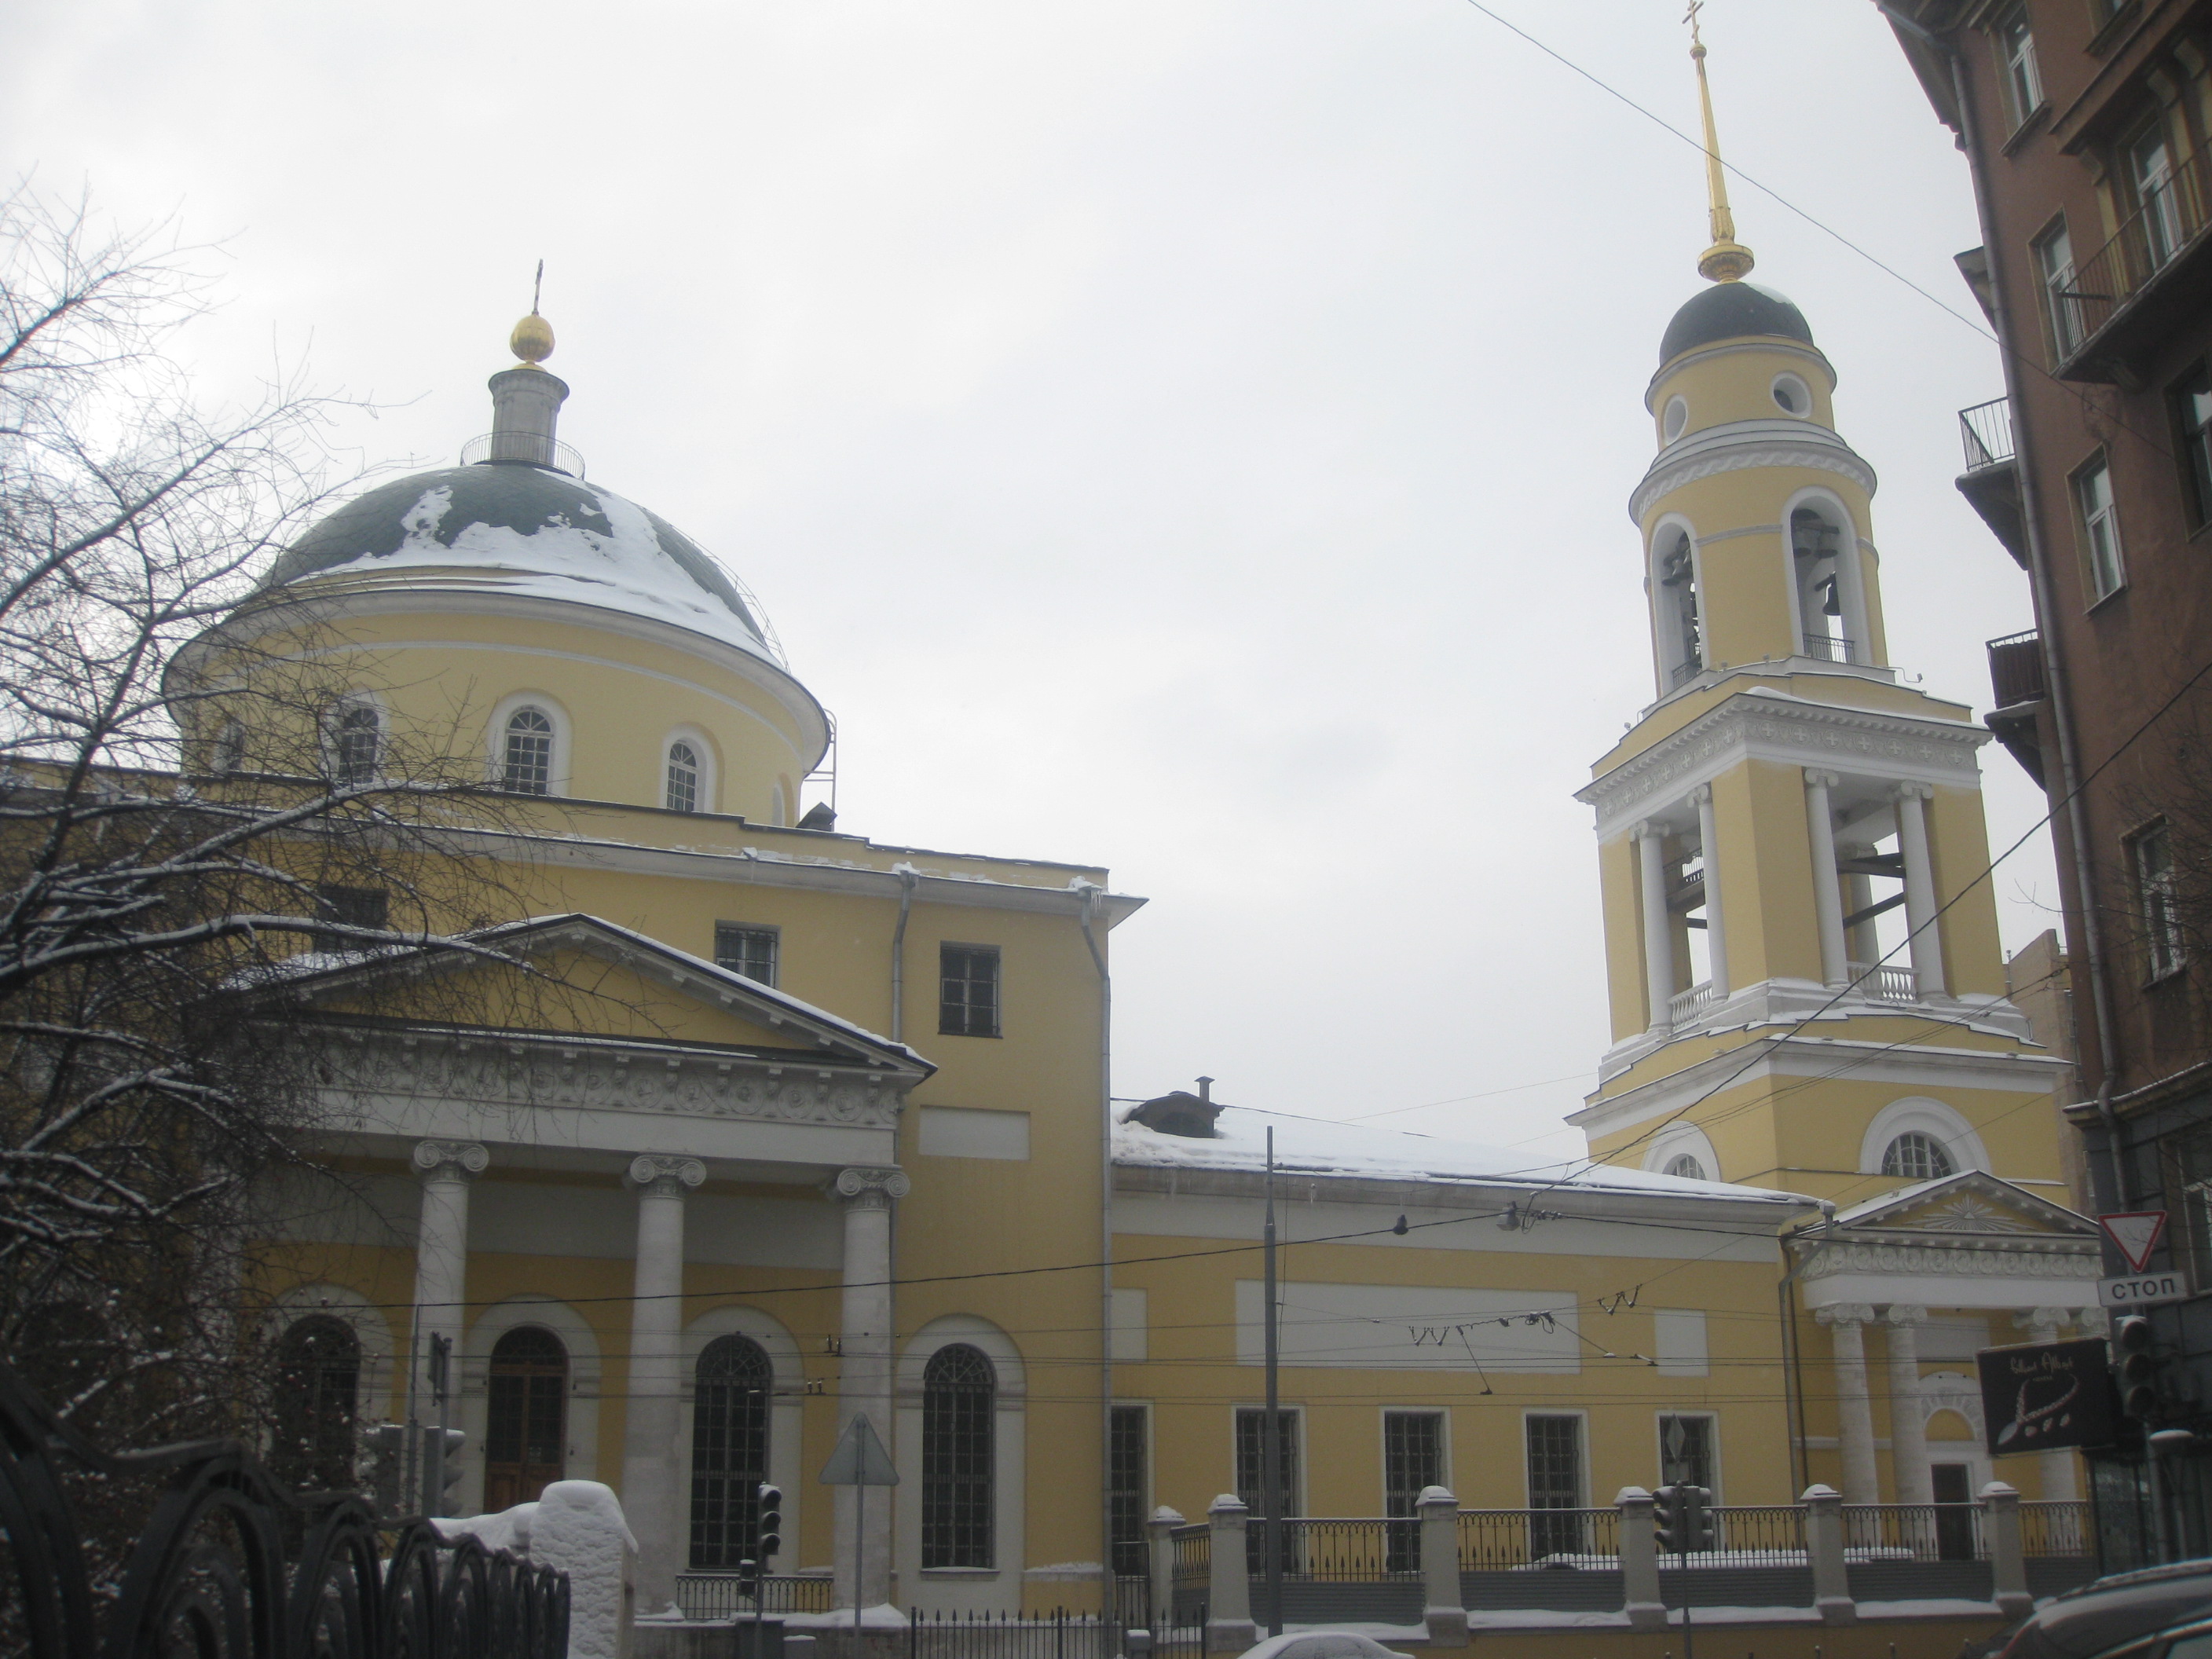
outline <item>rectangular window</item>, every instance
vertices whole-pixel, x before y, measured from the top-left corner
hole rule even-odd
[[[715,927],[714,959],[718,966],[770,987],[776,985],[779,963],[780,929],[718,921]]]
[[[319,918],[349,927],[384,930],[388,925],[389,900],[386,890],[336,885],[319,885],[314,890]],[[366,949],[366,942],[352,937],[333,933],[316,935],[316,948],[327,951]]]
[[[1235,1470],[1237,1495],[1248,1505],[1247,1549],[1249,1570],[1255,1573],[1264,1571],[1263,1517],[1267,1510],[1262,1495],[1264,1482],[1265,1410],[1241,1407],[1235,1413]],[[1278,1440],[1282,1515],[1288,1516],[1298,1513],[1298,1416],[1295,1408],[1280,1408],[1278,1416]],[[1286,1534],[1282,1545],[1285,1571],[1291,1571],[1293,1554],[1291,1540]]]
[[[2212,524],[2212,365],[2200,362],[2174,388],[2171,395],[2176,426],[2185,495],[2192,523],[2199,526]]]
[[[2013,125],[2018,127],[2039,108],[2044,100],[2036,58],[2034,41],[2027,9],[2022,3],[2003,15],[1993,29]]]
[[[940,1034],[995,1037],[1000,1035],[1000,953],[997,947],[945,944],[940,946]]]
[[[2045,317],[2057,359],[2069,357],[2081,343],[2084,328],[2069,235],[2063,222],[2037,240],[2033,246],[2037,267],[2045,294]]]
[[[1445,1461],[1445,1414],[1439,1411],[1386,1411],[1383,1416],[1384,1512],[1392,1522],[1388,1530],[1386,1570],[1393,1572],[1417,1571],[1419,1566],[1419,1497],[1425,1487],[1449,1486]]]
[[[2170,833],[2163,824],[2136,836],[2131,848],[2150,977],[2161,978],[2177,970],[2185,961],[2184,941],[2177,902],[2176,884]]]
[[[2100,600],[2118,590],[2124,580],[2121,543],[2107,462],[2101,455],[2075,475],[2073,483],[2093,600]]]
[[[1142,1577],[1148,1572],[1146,1538],[1149,1415],[1146,1406],[1117,1404],[1112,1407],[1109,1483],[1113,1570],[1117,1577]]]
[[[2141,234],[2139,250],[2153,270],[2162,266],[2179,249],[2184,240],[2181,210],[2171,152],[2161,123],[2155,118],[2125,146],[2128,179],[2139,215]]]
[[[1537,1561],[1558,1554],[1580,1554],[1586,1552],[1583,1471],[1582,1419],[1577,1414],[1531,1413],[1525,1418],[1528,1506],[1532,1510],[1565,1510],[1576,1512],[1553,1516],[1531,1515],[1530,1558]]]
[[[1716,1420],[1711,1414],[1662,1413],[1658,1419],[1660,1485],[1692,1485],[1717,1492]]]

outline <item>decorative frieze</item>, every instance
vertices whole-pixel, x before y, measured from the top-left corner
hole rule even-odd
[[[1997,1279],[2014,1277],[2047,1279],[2054,1277],[2097,1279],[2102,1269],[2094,1243],[2055,1237],[2041,1248],[2029,1247],[2013,1238],[1999,1248],[1978,1248],[1934,1243],[1851,1241],[1822,1244],[1814,1251],[1801,1276],[1808,1281],[1848,1273],[1899,1274]]]
[[[324,1051],[331,1072],[326,1094],[340,1109],[362,1120],[376,1115],[376,1102],[396,1097],[527,1108],[669,1114],[707,1118],[876,1129],[896,1127],[905,1079],[812,1065],[700,1054],[452,1038],[414,1034],[376,1034],[354,1042],[330,1042]]]

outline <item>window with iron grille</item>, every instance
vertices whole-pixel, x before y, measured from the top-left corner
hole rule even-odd
[[[362,1355],[358,1336],[346,1323],[327,1316],[315,1316],[298,1321],[286,1330],[278,1346],[271,1466],[291,1486],[302,1491],[342,1491],[356,1485],[355,1436]]]
[[[1661,1485],[1687,1485],[1716,1489],[1715,1419],[1711,1414],[1662,1413],[1658,1419]]]
[[[501,787],[510,793],[544,796],[550,793],[554,728],[550,719],[539,709],[526,708],[516,710],[507,722]]]
[[[665,807],[671,811],[691,814],[699,809],[699,785],[702,768],[698,754],[691,744],[680,740],[670,744],[666,763]]]
[[[1109,1486],[1113,1571],[1117,1577],[1142,1577],[1148,1571],[1145,1522],[1148,1511],[1146,1498],[1149,1428],[1149,1408],[1141,1405],[1115,1405],[1111,1409]]]
[[[1583,1475],[1583,1424],[1579,1415],[1531,1413],[1524,1419],[1528,1508],[1533,1510],[1579,1510],[1585,1506]],[[1584,1553],[1586,1545],[1583,1517],[1578,1514],[1553,1516],[1531,1516],[1531,1559],[1541,1559],[1553,1555]]]
[[[1382,1415],[1385,1513],[1395,1522],[1388,1528],[1386,1570],[1395,1572],[1419,1569],[1419,1498],[1425,1487],[1449,1486],[1445,1464],[1445,1415],[1439,1411],[1389,1411]]]
[[[2200,362],[2173,387],[2170,395],[2179,440],[2179,451],[2191,521],[2198,527],[2212,523],[2212,365]]]
[[[378,710],[371,704],[361,701],[344,704],[337,713],[331,725],[331,760],[336,781],[343,786],[372,783],[378,777],[381,759],[382,721]]]
[[[925,1370],[922,1425],[921,1559],[922,1568],[989,1568],[994,1565],[994,1436],[995,1374],[988,1358],[972,1346],[957,1344],[940,1348]]]
[[[1948,1176],[1955,1172],[1954,1162],[1943,1145],[1935,1137],[1922,1131],[1908,1131],[1895,1137],[1884,1152],[1881,1172],[1886,1176],[1910,1181],[1924,1181]]]
[[[997,1037],[1000,1034],[1000,953],[997,947],[946,944],[940,946],[940,1034]]]
[[[2137,834],[2130,846],[2150,978],[2158,979],[2175,972],[2184,962],[2183,939],[2170,835],[2166,826],[2160,825]]]
[[[775,927],[718,922],[715,928],[714,958],[718,966],[771,987],[776,984],[779,963],[780,930]]]
[[[1264,1457],[1266,1412],[1263,1408],[1238,1408],[1235,1414],[1235,1469],[1237,1494],[1248,1506],[1247,1552],[1250,1571],[1264,1571],[1264,1531],[1261,1523],[1266,1513]],[[1300,1483],[1298,1413],[1294,1407],[1281,1407],[1278,1411],[1277,1436],[1281,1516],[1287,1517],[1298,1514]],[[1286,1532],[1281,1545],[1286,1571],[1291,1570],[1292,1542]]]
[[[752,1556],[757,1535],[757,1486],[768,1477],[767,1443],[773,1379],[769,1360],[758,1345],[743,1335],[730,1334],[714,1339],[702,1351],[696,1366],[691,1475],[690,1562],[695,1569],[732,1568]]]

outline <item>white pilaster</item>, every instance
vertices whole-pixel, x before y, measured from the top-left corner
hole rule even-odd
[[[893,1326],[891,1220],[893,1203],[911,1190],[909,1176],[896,1166],[842,1170],[833,1189],[845,1206],[841,1384],[837,1420],[841,1436],[854,1414],[865,1413],[887,1450],[892,1447],[891,1371]],[[859,1487],[835,1487],[835,1599],[843,1607],[878,1606],[890,1601],[892,1498],[889,1488],[869,1489],[865,1498],[865,1533],[856,1551],[855,1517],[864,1512]]]
[[[442,1336],[453,1345],[453,1384],[459,1385],[459,1346],[465,1323],[465,1279],[470,1187],[489,1164],[489,1152],[478,1143],[428,1139],[416,1143],[410,1158],[421,1184],[413,1334],[410,1350],[409,1409],[420,1422],[435,1423],[428,1369],[432,1336]]]
[[[2039,1453],[2041,1498],[2046,1501],[2078,1499],[2076,1454],[2068,1448]],[[2073,1310],[2059,1307],[2039,1307],[2014,1314],[2014,1325],[2028,1332],[2029,1340],[2038,1345],[2060,1341],[2064,1328],[2075,1318]]]
[[[1844,1501],[1850,1504],[1873,1504],[1880,1501],[1870,1396],[1863,1344],[1863,1326],[1874,1318],[1874,1309],[1864,1304],[1838,1304],[1817,1310],[1815,1319],[1831,1328],[1836,1381],[1838,1431]]]
[[[638,1545],[637,1604],[641,1611],[657,1613],[674,1601],[674,1579],[684,1558],[685,1497],[678,1462],[682,1401],[681,1354],[685,1195],[706,1178],[702,1162],[686,1157],[651,1154],[635,1158],[627,1172],[639,1200],[624,1445],[623,1504]]]
[[[1903,1504],[1929,1504],[1934,1501],[1925,1431],[1925,1409],[1920,1389],[1920,1369],[1917,1349],[1917,1327],[1928,1317],[1925,1307],[1893,1304],[1887,1310],[1891,1447],[1896,1503]]]
[[[1841,988],[1850,979],[1830,791],[1840,781],[1835,774],[1808,769],[1804,774],[1814,898],[1823,980],[1830,988]]]
[[[1925,801],[1933,795],[1932,787],[1922,784],[1901,785],[1897,793],[1897,813],[1903,862],[1905,907],[1911,934],[1910,953],[1920,995],[1945,995],[1947,988],[1937,913],[1936,894],[1925,816]]]
[[[1664,825],[1646,822],[1635,825],[1644,926],[1650,1030],[1664,1035],[1671,1029],[1670,1002],[1674,991],[1673,942],[1664,884],[1663,851]]]
[[[1698,810],[1705,889],[1707,948],[1710,965],[1709,979],[1715,999],[1727,997],[1730,989],[1727,957],[1726,935],[1718,860],[1717,820],[1711,786],[1701,784],[1692,795]]]

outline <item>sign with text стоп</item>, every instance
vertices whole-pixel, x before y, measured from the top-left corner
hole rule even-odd
[[[1998,1455],[2111,1444],[2114,1436],[2106,1345],[2101,1338],[1980,1350],[1977,1355],[1989,1451]]]

